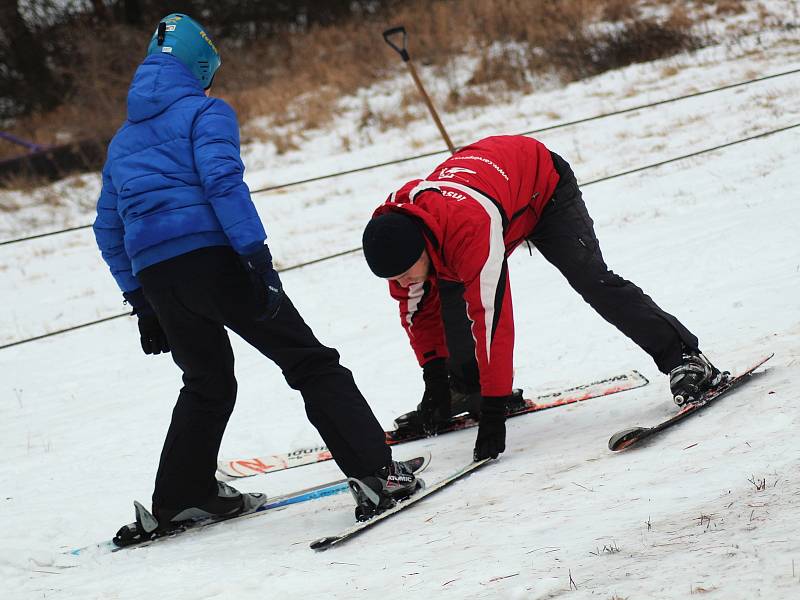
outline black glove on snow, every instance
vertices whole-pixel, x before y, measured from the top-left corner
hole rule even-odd
[[[423,377],[425,385],[425,391],[421,402],[417,409],[422,422],[423,431],[430,436],[436,433],[440,424],[446,422],[450,417],[450,402],[451,398],[448,374],[444,358],[436,358],[423,365]]]
[[[506,432],[505,425],[508,396],[483,398],[479,428],[474,451],[474,460],[478,461],[487,458],[497,458],[499,454],[505,451],[505,440]]]
[[[138,316],[138,326],[140,334],[140,340],[142,348],[145,354],[150,355],[155,355],[170,352],[169,343],[154,311],[144,295],[142,288],[138,288],[132,292],[123,293],[125,300],[132,306],[133,310],[131,314]]]
[[[253,253],[240,257],[248,271],[257,289],[263,296],[265,306],[263,313],[259,316],[258,320],[272,319],[276,316],[280,308],[284,295],[281,282],[277,273],[273,267],[272,258],[268,247],[265,243],[259,250]]]

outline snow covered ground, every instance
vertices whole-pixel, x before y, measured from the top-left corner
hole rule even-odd
[[[352,523],[352,502],[346,495],[310,502],[135,551],[70,557],[64,551],[106,539],[132,517],[131,499],[148,500],[158,456],[180,379],[169,357],[142,356],[134,319],[123,319],[0,351],[0,571],[4,598],[238,598],[373,597],[520,598],[681,598],[694,594],[724,599],[800,598],[800,405],[794,390],[800,378],[799,128],[717,152],[583,188],[607,261],[615,271],[636,282],[698,335],[706,353],[722,367],[738,371],[766,352],[776,352],[768,371],[745,388],[650,444],[616,455],[605,449],[608,436],[623,427],[652,424],[674,411],[664,379],[644,353],[594,314],[546,262],[521,250],[510,259],[517,325],[516,383],[531,392],[562,388],[636,367],[653,382],[643,389],[508,421],[508,449],[499,461],[348,544],[316,555],[307,543]],[[539,138],[569,161],[584,182],[800,121],[800,74],[792,76],[547,133]],[[800,67],[798,34],[775,32],[686,56],[631,67],[561,88],[543,90],[509,104],[465,111],[444,121],[459,145],[493,133],[511,133]],[[383,425],[417,404],[422,380],[383,283],[371,276],[359,253],[283,274],[284,286],[319,337],[339,349]],[[91,232],[87,230],[0,248],[0,345],[121,312],[119,293],[94,247]],[[370,210],[406,179],[425,175],[439,161],[437,157],[256,196],[277,261],[289,265],[356,247]],[[276,367],[236,339],[239,402],[223,441],[221,457],[242,457],[284,451],[320,442],[296,393],[287,387]],[[345,154],[337,150],[338,140],[356,129],[344,117],[334,130],[313,136],[300,150],[278,158],[269,147],[248,147],[249,181],[253,188],[440,148],[433,126],[420,120],[406,130],[372,134],[372,144]],[[91,221],[97,179],[83,176],[53,186],[46,192],[67,199],[47,213],[33,206],[0,216],[0,239]],[[425,448],[435,456],[424,478],[432,482],[469,461],[475,430],[396,447],[395,457],[408,457]],[[333,463],[242,480],[239,488],[276,495],[340,477]]]

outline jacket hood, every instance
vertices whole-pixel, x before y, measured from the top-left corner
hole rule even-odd
[[[161,113],[177,101],[187,96],[205,96],[204,91],[199,81],[178,59],[168,55],[153,55],[144,60],[135,72],[127,98],[128,120],[132,122],[140,122],[151,118]]]

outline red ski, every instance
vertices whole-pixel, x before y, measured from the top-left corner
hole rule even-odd
[[[612,394],[644,386],[648,383],[647,379],[637,371],[633,370],[626,373],[559,391],[543,394],[531,399],[525,399],[523,406],[507,411],[507,418],[516,417],[522,415]],[[458,431],[477,426],[479,421],[466,413],[453,418],[447,426],[439,429],[437,435],[454,431]],[[390,445],[422,439],[425,435],[415,430],[396,429],[386,432],[387,441]]]
[[[542,394],[530,399],[525,399],[523,406],[508,413],[508,418],[613,394],[647,385],[649,381],[637,371],[632,370],[625,373],[562,390]],[[218,472],[232,478],[239,478],[277,471],[332,459],[330,453],[325,446],[299,449],[292,452],[244,459],[231,459],[218,461]],[[392,445],[425,438],[420,432],[397,429],[386,432],[387,442]],[[453,418],[448,427],[439,431],[438,435],[477,426],[478,421],[465,414]]]

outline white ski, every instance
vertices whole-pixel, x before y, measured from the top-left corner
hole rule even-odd
[[[311,548],[318,551],[326,550],[331,547],[345,542],[397,513],[410,507],[454,482],[466,476],[488,463],[491,459],[484,459],[480,461],[470,463],[449,476],[415,494],[391,508],[368,520],[349,527],[337,535],[327,536],[316,540],[310,544]]]
[[[245,477],[282,470],[329,460],[333,457],[326,446],[321,445],[315,447],[298,449],[287,453],[270,455],[246,459],[219,460],[217,464],[217,470],[228,477],[235,478]]]

